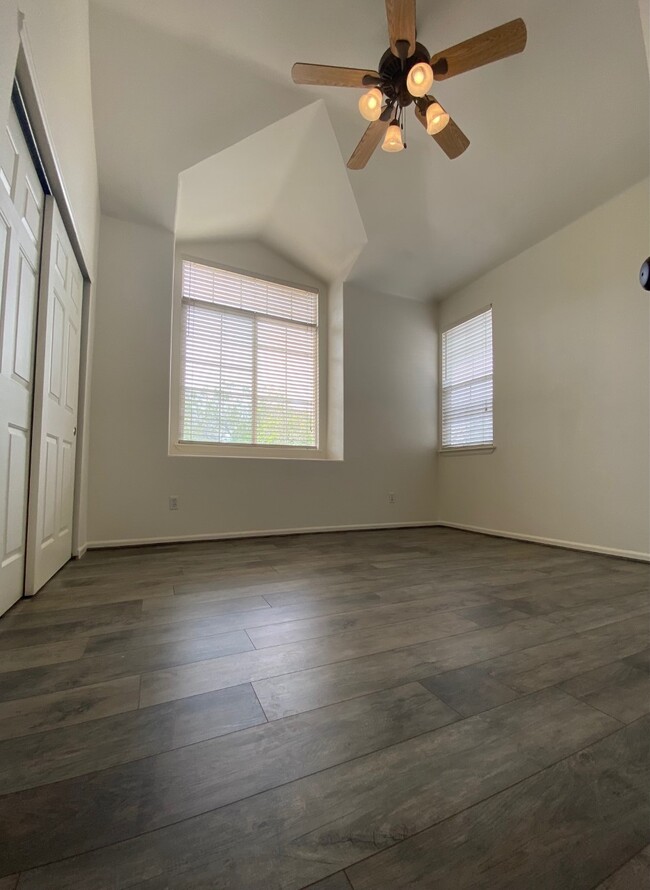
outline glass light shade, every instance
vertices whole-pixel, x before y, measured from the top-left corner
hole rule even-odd
[[[382,147],[383,150],[389,152],[394,152],[401,151],[404,147],[401,130],[400,126],[395,121],[388,127]]]
[[[407,88],[410,94],[415,97],[423,97],[428,91],[432,85],[434,80],[434,75],[431,66],[425,62],[421,62],[414,65],[410,70],[407,77]]]
[[[440,132],[446,127],[449,122],[450,117],[438,102],[433,102],[427,108],[426,113],[427,131],[430,135],[434,135]]]
[[[382,101],[383,97],[381,91],[377,88],[373,88],[361,96],[358,104],[359,110],[363,118],[369,121],[375,121],[379,119],[381,112]]]

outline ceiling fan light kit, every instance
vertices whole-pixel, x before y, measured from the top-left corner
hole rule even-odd
[[[406,147],[403,142],[401,128],[398,121],[395,119],[390,124],[388,128],[382,145],[382,149],[387,152],[397,152],[402,150]]]
[[[433,70],[428,62],[418,62],[412,66],[408,72],[406,83],[410,95],[414,97],[422,97],[426,95],[433,84],[434,78],[434,74]]]
[[[416,19],[415,0],[385,0],[390,46],[384,53],[376,70],[297,63],[291,68],[294,82],[300,84],[363,88],[367,90],[359,101],[359,112],[370,123],[346,165],[351,169],[363,169],[379,144],[387,152],[397,152],[405,148],[402,136],[402,115],[405,107],[415,104],[415,116],[451,160],[457,157],[469,147],[469,140],[443,107],[429,92],[434,83],[522,52],[527,40],[526,26],[522,19],[516,19],[433,55],[416,40]]]
[[[381,114],[383,97],[382,93],[379,89],[375,87],[362,95],[358,104],[359,110],[363,118],[371,122],[378,120]]]
[[[442,107],[438,102],[433,101],[429,103],[426,109],[426,125],[427,133],[432,136],[441,132],[448,124],[450,120],[450,116]]]

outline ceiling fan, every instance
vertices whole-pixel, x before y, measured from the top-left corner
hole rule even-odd
[[[437,100],[428,92],[434,81],[440,81],[521,52],[526,47],[527,33],[524,21],[519,18],[469,39],[432,56],[426,48],[416,40],[416,0],[385,0],[390,46],[381,57],[377,70],[297,63],[292,66],[292,80],[298,84],[363,88],[371,87],[359,100],[359,109],[363,117],[371,122],[347,163],[349,169],[363,169],[381,141],[383,150],[391,152],[403,150],[404,109],[414,102],[416,118],[451,159],[458,157],[469,146],[469,140]]]

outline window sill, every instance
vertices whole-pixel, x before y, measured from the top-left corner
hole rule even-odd
[[[491,453],[495,451],[496,447],[493,443],[488,445],[463,446],[442,448],[438,449],[438,454],[453,455],[471,453]]]
[[[342,457],[331,455],[323,449],[258,445],[254,446],[185,443],[171,442],[168,451],[169,456],[188,457],[237,458],[241,459],[268,460],[330,461],[342,460]]]

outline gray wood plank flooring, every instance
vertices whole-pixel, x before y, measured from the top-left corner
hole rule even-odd
[[[650,565],[438,528],[423,528],[240,540],[93,552],[65,567],[32,601],[20,601],[0,624],[0,890],[121,890],[209,890],[454,888],[604,890],[650,886]]]

